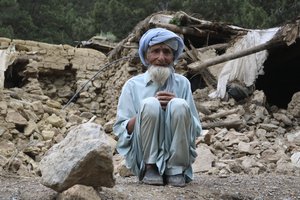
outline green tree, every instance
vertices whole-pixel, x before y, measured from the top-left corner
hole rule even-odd
[[[22,36],[25,38],[31,33],[31,29],[35,29],[35,27],[30,16],[27,11],[20,9],[19,3],[15,0],[0,0],[0,31],[1,36],[5,37],[14,38]]]
[[[281,25],[287,21],[298,16],[300,8],[300,0],[273,0],[272,2],[260,0],[138,0],[134,1],[130,0],[91,0],[87,1],[77,0],[53,0],[49,1],[33,0],[0,0],[0,36],[4,37],[35,40],[51,43],[65,43],[74,45],[77,41],[86,40],[95,35],[101,33],[113,33],[119,40],[127,36],[137,23],[141,21],[151,14],[162,10],[173,11],[177,11],[182,10],[189,14],[202,19],[213,21],[223,22],[240,26],[247,28],[268,28]]]
[[[155,2],[149,0],[141,1],[116,0],[102,1],[104,0],[98,0],[94,6],[93,15],[95,22],[96,29],[98,33],[102,32],[106,33],[107,32],[112,32],[119,40],[126,36],[138,22],[142,20],[149,15],[154,12],[156,12],[157,5]]]
[[[298,15],[300,8],[300,0],[273,0],[271,4],[269,1],[257,0],[184,0],[183,5],[184,9],[189,13],[197,13],[197,15],[207,20],[216,21],[220,21],[229,23],[233,24],[247,28],[268,28],[276,26],[285,22],[289,19],[293,19]]]
[[[95,1],[63,0],[40,1],[36,0],[29,1],[25,0],[19,0],[20,5],[29,12],[33,22],[36,27],[38,27],[38,31],[33,32],[30,36],[40,41],[59,44],[60,43],[74,44],[78,41],[87,39],[94,35],[94,30],[93,21],[90,15],[93,6]]]

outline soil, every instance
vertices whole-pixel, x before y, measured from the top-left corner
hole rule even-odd
[[[195,199],[204,200],[300,200],[300,177],[296,176],[280,175],[269,174],[263,175],[230,175],[226,177],[221,177],[213,175],[195,174],[195,179],[184,188],[180,188],[169,186],[151,186],[139,183],[136,177],[116,177],[116,185],[112,188],[103,188],[97,191],[102,200],[134,199],[153,200],[191,200]],[[57,198],[58,193],[46,187],[39,183],[39,177],[21,177],[3,172],[0,176],[0,200],[53,200]]]

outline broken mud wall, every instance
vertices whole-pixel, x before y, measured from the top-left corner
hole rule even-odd
[[[247,35],[241,37],[241,39],[235,40],[225,54],[217,57],[202,61],[200,60],[189,65],[193,71],[201,71],[209,67],[211,68],[218,64],[225,63],[220,74],[219,73],[217,91],[209,95],[211,96],[226,99],[228,95],[236,100],[241,100],[251,95],[255,88],[261,89],[266,93],[268,104],[286,109],[294,93],[300,91],[299,79],[294,75],[299,73],[297,56],[299,51],[299,46],[297,43],[300,37],[300,19],[295,19],[282,26],[263,30],[248,30]]]
[[[18,40],[12,40],[5,38],[0,38],[0,44],[2,48],[14,46],[15,50],[14,54],[15,58],[12,64],[7,67],[5,73],[4,88],[11,88],[18,87],[33,95],[43,95],[47,96],[53,100],[58,101],[62,106],[66,104],[70,98],[74,95],[79,88],[97,73],[100,67],[105,61],[106,56],[102,53],[93,49],[77,48],[67,45],[54,45],[32,41]],[[95,112],[95,114],[99,111],[100,105],[95,105],[92,101],[98,94],[102,93],[102,86],[105,85],[105,79],[98,79],[90,82],[80,93],[81,97],[77,102],[80,106],[82,110]]]
[[[77,48],[67,45],[55,45],[25,40],[20,40],[5,38],[0,38],[0,44],[2,51],[10,48],[15,50],[6,53],[11,54],[12,62],[6,62],[2,71],[2,76],[3,86],[0,90],[0,170],[7,170],[19,174],[26,175],[39,174],[39,170],[37,164],[45,152],[54,144],[62,140],[65,136],[70,128],[87,121],[96,116],[95,121],[102,125],[104,124],[101,116],[105,115],[107,107],[104,100],[106,81],[107,77],[103,74],[99,75],[98,79],[89,80],[98,72],[100,67],[105,63],[106,57],[103,53],[93,49],[81,48]],[[82,88],[75,99],[65,109],[64,107],[75,93]]]

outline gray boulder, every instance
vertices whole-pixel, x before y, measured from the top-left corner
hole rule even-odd
[[[108,141],[107,136],[100,125],[93,123],[85,123],[71,129],[66,137],[59,143],[54,145],[44,156],[40,163],[40,168],[42,176],[41,181],[42,184],[58,192],[61,192],[77,184],[96,187],[102,186],[107,187],[113,187],[115,183],[115,180],[113,176],[113,170],[114,170],[112,157],[113,153]]]

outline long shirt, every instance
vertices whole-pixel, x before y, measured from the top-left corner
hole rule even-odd
[[[149,73],[145,71],[145,73],[133,77],[126,82],[122,89],[118,104],[117,111],[117,117],[116,121],[114,125],[114,133],[118,136],[118,140],[117,149],[120,154],[126,157],[126,154],[131,150],[132,136],[136,130],[134,130],[132,134],[128,134],[126,127],[129,120],[137,115],[141,106],[142,100],[149,97],[154,97],[159,90],[160,92],[160,88],[158,85],[151,81]],[[192,141],[195,141],[196,137],[200,136],[202,130],[200,122],[199,117],[193,98],[190,84],[189,80],[185,77],[179,74],[175,73],[174,79],[175,79],[174,83],[173,92],[177,98],[181,98],[185,100],[188,104],[190,108],[192,115],[192,123],[195,130],[191,133],[192,137]]]

